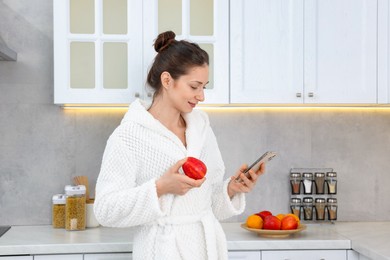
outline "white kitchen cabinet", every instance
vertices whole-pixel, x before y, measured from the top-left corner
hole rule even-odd
[[[261,251],[261,259],[264,260],[287,260],[285,259],[292,260],[347,260],[347,254],[346,250],[283,250],[279,251]]]
[[[231,39],[231,103],[296,104],[352,104],[377,103],[377,6],[377,1],[363,0],[316,0],[306,1],[300,0],[294,1],[272,0],[231,0]]]
[[[136,0],[117,0],[113,1],[105,0],[54,0],[53,5],[54,49],[54,104],[126,104],[138,97],[143,97],[142,52],[143,48],[142,33],[142,1]]]
[[[105,254],[85,254],[84,256],[84,260],[131,260],[132,258],[132,254],[130,253],[109,253]]]
[[[261,255],[260,251],[229,251],[228,254],[228,259],[231,260],[261,260]]]
[[[33,257],[31,256],[0,256],[0,259],[3,260],[33,260]]]
[[[56,255],[34,255],[34,260],[83,260],[83,255],[81,254],[65,254],[63,255],[60,254]]]
[[[231,0],[230,17],[231,33],[230,37],[231,65],[230,73],[231,77],[231,103],[302,103],[303,97],[296,97],[296,93],[302,92],[303,82],[303,0],[290,1],[278,0]]]
[[[148,70],[156,54],[153,47],[153,43],[159,33],[168,30],[174,30],[178,40],[185,39],[196,42],[210,54],[210,82],[206,90],[206,103],[229,103],[229,50],[228,46],[229,10],[228,2],[224,0],[159,0],[55,0],[53,4],[54,24],[54,103],[61,105],[121,105],[128,104],[138,97],[145,99],[152,99],[152,91],[146,88],[146,78]]]
[[[378,0],[378,103],[383,104],[390,104],[390,4],[388,0]]]

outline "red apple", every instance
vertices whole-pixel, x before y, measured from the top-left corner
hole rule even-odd
[[[290,230],[297,229],[298,225],[298,221],[292,216],[286,216],[282,219],[281,224],[281,229],[284,230]]]
[[[281,226],[281,222],[276,216],[270,215],[266,217],[265,217],[263,225],[263,229],[272,230],[280,230]]]
[[[196,158],[192,157],[188,157],[186,162],[182,165],[182,168],[185,174],[186,175],[191,178],[195,179],[195,180],[204,178],[205,174],[206,176],[207,169],[206,165],[200,160]]]
[[[273,214],[269,211],[262,211],[258,213],[255,214],[259,216],[263,219],[264,222],[265,217],[270,216],[268,215],[272,215]]]

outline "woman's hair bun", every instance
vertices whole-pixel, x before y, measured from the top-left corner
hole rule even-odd
[[[155,51],[159,53],[166,48],[173,42],[174,42],[176,35],[173,31],[165,31],[167,32],[160,33],[155,41],[154,46]]]

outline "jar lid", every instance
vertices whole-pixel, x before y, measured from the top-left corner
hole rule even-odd
[[[337,173],[335,172],[327,172],[327,177],[337,177]]]
[[[335,198],[328,198],[327,201],[329,203],[337,203],[337,199]]]
[[[303,200],[303,202],[310,202],[308,203],[313,202],[313,198],[311,197],[304,197]]]
[[[299,198],[292,198],[291,201],[293,203],[301,203],[301,199]]]
[[[325,203],[325,198],[316,198],[315,201],[317,203]]]
[[[293,178],[301,177],[301,173],[293,172],[290,174],[290,177],[295,177]]]
[[[55,194],[54,196],[53,194],[52,200],[53,204],[65,204],[66,202],[66,198],[64,194]]]
[[[325,175],[325,173],[323,172],[316,172],[315,175],[315,177],[324,177]]]
[[[73,185],[66,185],[65,188],[65,194],[68,195],[81,195],[86,194],[86,187],[83,185],[71,186]]]

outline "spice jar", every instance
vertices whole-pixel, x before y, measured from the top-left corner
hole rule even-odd
[[[312,187],[313,177],[313,173],[307,172],[302,174],[304,175],[303,176],[302,180],[304,189],[304,194],[312,194]]]
[[[326,180],[328,189],[328,193],[331,194],[336,194],[337,192],[337,173],[335,172],[328,172],[327,175]]]
[[[64,194],[57,194],[52,196],[52,224],[53,228],[64,228],[65,226],[65,207],[66,199]]]
[[[328,220],[337,220],[337,199],[335,198],[329,198],[328,197],[327,202]]]
[[[323,198],[317,198],[316,197],[315,202],[316,220],[324,220],[325,218],[325,199]]]
[[[325,186],[325,173],[321,172],[316,172],[314,176],[314,181],[316,189],[316,194],[324,194]]]
[[[292,194],[300,194],[300,189],[301,177],[301,173],[291,173],[290,176],[291,190]]]
[[[83,185],[74,186],[68,185],[65,188],[66,199],[65,216],[65,226],[66,230],[84,230],[86,226],[86,187]]]
[[[311,197],[305,197],[304,196],[302,206],[303,204],[303,210],[304,220],[312,220],[313,218],[313,198]]]
[[[299,198],[292,198],[290,204],[291,213],[295,215],[299,218],[300,218],[301,212],[301,199]]]

